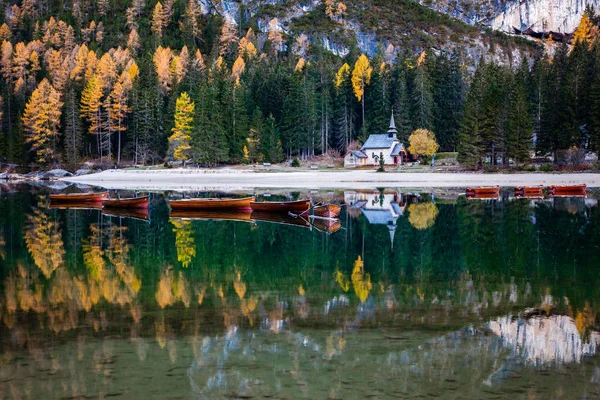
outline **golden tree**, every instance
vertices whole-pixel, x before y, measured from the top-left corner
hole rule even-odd
[[[88,130],[90,134],[96,135],[98,150],[102,159],[102,156],[100,138],[102,131],[102,109],[101,111],[103,93],[101,85],[96,75],[93,75],[87,82],[81,95],[80,112],[83,117],[88,121],[89,125]]]
[[[268,22],[268,38],[271,43],[274,54],[277,56],[282,49],[284,40],[282,34],[282,30],[279,25],[279,22],[277,18],[274,18]]]
[[[232,70],[231,76],[237,81],[238,80],[245,69],[245,65],[246,65],[242,56],[238,56],[233,65]]]
[[[117,162],[120,163],[121,159],[121,133],[127,129],[124,123],[126,116],[131,110],[128,106],[127,102],[128,100],[128,86],[131,87],[131,83],[118,81],[109,96],[110,108],[109,116],[112,120],[111,122],[112,130],[118,133],[117,156]],[[129,80],[129,75],[126,74],[126,79]]]
[[[436,153],[439,147],[434,134],[432,131],[425,129],[417,129],[410,135],[409,140],[410,145],[408,149],[411,154],[414,154],[428,157]]]
[[[347,80],[350,75],[350,66],[346,63],[344,63],[340,68],[336,74],[335,79],[335,86],[338,88]]]
[[[27,141],[32,144],[32,149],[36,154],[36,159],[39,164],[47,164],[51,162],[55,159],[56,146],[58,139],[62,104],[59,92],[54,89],[47,79],[43,79],[31,96],[26,106],[22,119],[24,128],[28,135]]]
[[[163,31],[167,26],[167,20],[164,8],[160,1],[155,5],[153,12],[152,19],[151,28],[153,32],[158,38],[162,38]]]
[[[573,43],[585,42],[591,44],[592,40],[592,36],[593,24],[586,13],[584,13],[581,18],[580,23],[577,28],[573,34]]]
[[[360,255],[354,262],[351,278],[354,290],[359,299],[361,303],[366,301],[370,292],[372,288],[372,285],[369,274],[364,272],[364,263]]]
[[[153,59],[156,73],[157,73],[159,82],[165,96],[170,91],[172,80],[172,76],[171,61],[173,57],[173,53],[170,48],[164,48],[160,46],[156,49]]]
[[[176,239],[175,241],[178,259],[184,268],[188,267],[192,259],[196,254],[196,250],[191,221],[184,220],[170,219],[170,223],[173,224],[173,231],[176,235]]]
[[[64,253],[65,255],[64,245],[59,227],[55,219],[49,217],[49,216],[38,209],[35,209],[33,214],[28,217],[28,227],[25,233],[25,239],[28,251],[32,257],[35,264],[40,270],[46,278],[50,278],[54,271],[64,263]]]
[[[434,225],[436,219],[439,212],[438,208],[434,204],[430,203],[418,203],[416,204],[411,204],[408,209],[409,213],[408,221],[415,229],[420,230],[424,230],[430,228]]]
[[[352,84],[354,93],[357,98],[361,103],[362,107],[362,118],[363,124],[365,120],[364,109],[364,94],[366,85],[370,84],[370,81],[372,72],[372,68],[367,57],[362,53],[356,62],[354,68],[352,72]]]
[[[182,92],[176,103],[176,109],[174,119],[174,126],[172,129],[172,134],[169,138],[169,151],[176,160],[183,161],[185,162],[189,157],[191,134],[195,105],[186,92]]]

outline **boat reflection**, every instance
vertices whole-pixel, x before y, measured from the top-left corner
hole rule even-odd
[[[149,208],[120,208],[102,207],[102,214],[108,216],[112,217],[129,218],[146,221],[150,220],[149,219]]]

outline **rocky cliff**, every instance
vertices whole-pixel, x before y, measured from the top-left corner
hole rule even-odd
[[[536,31],[552,31],[566,33],[572,33],[576,28],[587,5],[593,5],[596,9],[600,8],[600,0],[474,0],[419,0],[422,5],[443,13],[460,20],[470,25],[481,25],[508,33],[512,33],[517,29],[522,31],[530,28]]]

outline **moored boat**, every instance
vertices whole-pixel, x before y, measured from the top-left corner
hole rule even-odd
[[[190,210],[185,209],[181,210],[172,210],[170,213],[170,218],[190,220],[203,220],[226,221],[234,221],[253,222],[250,211],[242,210]]]
[[[537,186],[535,187],[515,187],[514,192],[514,196],[516,197],[539,198],[543,198],[543,187],[541,186]]]
[[[130,198],[116,199],[112,199],[108,198],[102,200],[102,204],[104,207],[115,208],[134,208],[147,209],[149,204],[149,196],[144,196],[142,197]]]
[[[102,208],[102,214],[107,216],[114,217],[121,217],[137,219],[146,221],[149,220],[149,212],[148,208],[126,208],[120,207],[116,208],[106,207],[106,206]]]
[[[100,202],[108,197],[108,192],[88,192],[84,193],[57,194],[52,194],[49,196],[51,201],[64,203],[71,202],[75,203],[96,202]]]
[[[217,210],[238,209],[236,210],[250,209],[251,203],[256,199],[253,197],[247,197],[245,198],[197,198],[177,200],[170,201],[170,205],[173,210]]]
[[[102,204],[99,202],[77,202],[71,201],[67,202],[55,201],[51,201],[48,207],[52,209],[66,209],[89,210],[99,210],[102,208]]]
[[[587,188],[585,184],[580,185],[562,186],[548,186],[548,194],[552,196],[559,197],[569,197],[578,196],[576,197],[586,196]]]
[[[292,213],[297,214],[304,213],[310,209],[311,201],[309,200],[300,200],[296,201],[286,201],[278,202],[274,201],[264,202],[259,202],[253,201],[249,203],[253,211],[267,212],[276,213]]]
[[[307,228],[311,228],[310,222],[306,219],[300,216],[295,217],[288,214],[275,212],[253,211],[251,215],[251,220],[259,222],[267,222],[274,223],[282,225],[289,225],[302,227]]]
[[[337,232],[338,230],[342,228],[341,221],[338,219],[333,219],[313,218],[311,222],[314,227],[318,230],[325,233],[330,234]]]
[[[327,204],[325,205],[315,206],[313,209],[313,214],[318,217],[325,218],[338,218],[340,214],[341,210],[341,206],[332,204]]]
[[[466,194],[468,197],[485,196],[499,196],[499,192],[500,188],[497,186],[493,186],[495,187],[467,187],[466,190]]]

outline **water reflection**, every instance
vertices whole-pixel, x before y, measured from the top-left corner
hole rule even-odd
[[[600,371],[595,354],[600,339],[597,319],[600,216],[596,203],[585,199],[519,200],[470,202],[457,196],[404,193],[398,190],[313,194],[345,201],[347,206],[337,231],[329,234],[280,221],[245,222],[170,216],[163,196],[154,196],[150,222],[133,218],[104,216],[99,210],[48,210],[45,194],[34,189],[5,194],[0,201],[0,222],[2,265],[0,394],[6,398],[55,398],[111,396],[207,398],[242,397],[334,398],[436,396],[454,393],[461,398],[485,398],[510,393],[542,398],[599,396]]]

